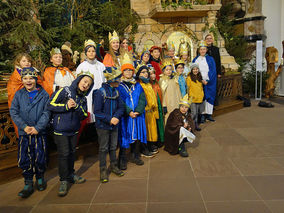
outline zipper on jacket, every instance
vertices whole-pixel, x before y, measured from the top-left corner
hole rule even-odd
[[[57,124],[59,124],[60,119],[60,115],[58,118]]]

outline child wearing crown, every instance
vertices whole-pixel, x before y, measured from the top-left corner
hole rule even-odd
[[[158,105],[156,96],[151,84],[150,83],[150,77],[149,68],[145,65],[143,65],[136,68],[137,71],[136,76],[137,81],[139,82],[143,89],[146,97],[146,102],[147,104],[145,110],[145,118],[147,133],[147,147],[142,148],[141,153],[143,156],[148,157],[152,157],[154,153],[155,154],[158,153],[158,148],[157,143],[158,139],[157,124],[157,119],[159,119]]]
[[[109,31],[109,51],[105,56],[103,62],[103,64],[107,67],[115,67],[118,69],[120,69],[121,65],[120,56],[120,41],[118,36],[115,30],[112,35]]]
[[[181,93],[181,97],[184,97],[187,93],[187,89],[186,80],[183,74],[184,73],[184,69],[185,63],[183,60],[176,60],[175,64],[175,68],[177,76],[180,89]]]
[[[65,87],[66,86],[70,86],[75,77],[71,71],[66,67],[62,67],[62,54],[59,48],[53,48],[50,52],[50,61],[52,64],[52,66],[45,69],[43,76],[43,87],[50,96],[51,96],[53,92],[57,91],[61,88]]]
[[[24,189],[17,194],[23,198],[27,198],[34,192],[33,183],[33,177],[35,174],[36,180],[36,185],[38,190],[41,191],[45,190],[46,186],[46,182],[44,180],[44,174],[46,167],[46,127],[49,121],[50,114],[46,106],[50,97],[45,90],[37,83],[37,73],[33,67],[24,67],[21,73],[21,77],[24,88],[17,91],[13,99],[10,110],[10,114],[12,119],[18,128],[19,139],[18,148],[18,166],[22,169],[25,183]]]
[[[107,82],[102,84],[101,88],[93,92],[93,101],[94,111],[96,119],[96,126],[98,135],[99,149],[100,182],[105,183],[109,181],[107,168],[106,163],[106,157],[109,152],[110,160],[110,171],[120,177],[125,174],[119,169],[116,156],[116,152],[118,137],[118,125],[125,111],[125,107],[123,102],[116,88],[118,87],[121,75],[121,71],[113,69],[109,69],[105,71],[105,75]]]
[[[88,110],[89,115],[88,119],[88,123],[92,123],[95,122],[95,116],[93,112],[93,106],[92,108],[93,101],[92,97],[93,93],[93,91],[100,88],[105,81],[104,72],[105,68],[104,64],[97,60],[96,57],[96,46],[95,42],[89,39],[89,40],[85,41],[84,45],[84,49],[86,57],[85,61],[84,61],[77,67],[76,72],[77,75],[81,73],[83,71],[89,71],[93,76],[94,74],[94,84],[92,89],[88,95],[86,96],[87,100]]]
[[[159,81],[160,77],[160,76],[162,73],[162,68],[161,70],[162,63],[161,59],[162,49],[160,47],[156,46],[152,46],[150,50],[149,50],[151,55],[150,58],[150,62],[154,69],[155,69],[156,77],[157,81]]]
[[[193,133],[194,129],[195,129],[193,121],[192,121],[190,113],[188,111],[191,103],[191,99],[188,98],[188,94],[181,99],[179,103],[179,107],[173,110],[170,114],[166,124],[165,131],[165,148],[163,148],[171,154],[174,155],[179,153],[181,157],[188,157],[188,154],[185,145],[186,142],[190,142],[192,143],[195,138],[195,136]]]
[[[58,159],[58,168],[60,179],[60,184],[58,194],[60,196],[65,196],[68,191],[68,182],[77,184],[84,183],[85,179],[76,175],[75,176],[74,163],[78,132],[80,128],[80,122],[88,117],[87,110],[87,102],[86,97],[92,89],[94,82],[94,76],[89,72],[83,72],[72,82],[71,86],[62,88],[53,94],[48,104],[48,108],[52,113],[54,136],[55,144],[57,145]]]
[[[163,99],[162,105],[165,118],[165,122],[166,122],[169,115],[174,109],[178,108],[178,104],[180,99],[181,99],[181,94],[179,86],[178,78],[177,77],[173,72],[172,59],[168,58],[164,60],[162,67],[163,73],[159,81],[159,84],[162,91]]]
[[[121,98],[126,106],[126,111],[125,115],[121,118],[121,122],[119,124],[119,134],[118,138],[120,146],[119,161],[119,165],[120,169],[125,170],[127,169],[126,149],[130,147],[131,149],[131,161],[137,165],[143,165],[144,163],[140,157],[140,143],[147,144],[146,128],[145,121],[145,116],[146,98],[143,89],[139,83],[133,78],[134,72],[134,68],[128,54],[125,54],[122,61],[122,68],[121,66],[122,75],[121,82],[118,88],[119,93]]]

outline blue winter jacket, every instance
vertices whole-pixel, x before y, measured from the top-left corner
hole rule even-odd
[[[88,117],[87,110],[87,101],[85,96],[87,96],[93,87],[93,83],[90,87],[88,91],[84,93],[80,92],[78,88],[78,84],[85,75],[81,75],[72,82],[71,86],[62,88],[54,93],[52,95],[48,104],[48,108],[52,113],[53,124],[54,134],[57,135],[71,136],[77,134],[80,128],[80,122]],[[66,102],[71,98],[76,102],[77,106],[74,108],[69,109]]]
[[[94,111],[93,109],[96,119],[96,127],[100,129],[112,130],[118,127],[118,125],[115,126],[110,124],[111,119],[114,117],[120,120],[125,111],[125,106],[122,100],[119,95],[118,91],[116,88],[112,87],[107,83],[103,83],[101,88],[93,92],[93,105]]]
[[[38,92],[31,103],[30,101],[29,94],[27,90],[23,88],[17,91],[12,102],[10,110],[10,114],[14,122],[17,126],[19,135],[27,135],[24,130],[26,126],[36,127],[35,128],[40,135],[46,134],[46,127],[49,121],[50,113],[47,109],[47,105],[49,98],[48,93],[39,85],[37,84]]]

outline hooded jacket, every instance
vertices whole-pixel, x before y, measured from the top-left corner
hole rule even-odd
[[[56,92],[52,94],[51,98],[48,105],[48,109],[52,112],[54,134],[57,135],[71,136],[77,134],[80,128],[80,121],[84,120],[88,116],[87,111],[87,100],[85,96],[89,94],[94,84],[93,82],[87,92],[82,93],[79,89],[78,85],[80,81],[85,75],[81,75],[76,79],[72,82],[71,86],[62,88]],[[69,109],[67,103],[71,97],[76,103],[76,107]]]
[[[11,105],[10,112],[12,119],[17,126],[19,135],[27,135],[24,130],[26,126],[36,127],[35,128],[40,135],[46,134],[46,127],[49,121],[50,113],[47,109],[47,105],[49,98],[48,93],[39,85],[37,85],[38,91],[32,102],[30,102],[29,94],[27,90],[23,88],[16,92]]]

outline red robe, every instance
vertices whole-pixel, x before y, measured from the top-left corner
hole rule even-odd
[[[156,80],[159,81],[160,77],[160,76],[162,73],[161,67],[159,67],[163,64],[160,62],[159,63],[155,61],[151,61],[152,66],[154,67],[156,76]]]

